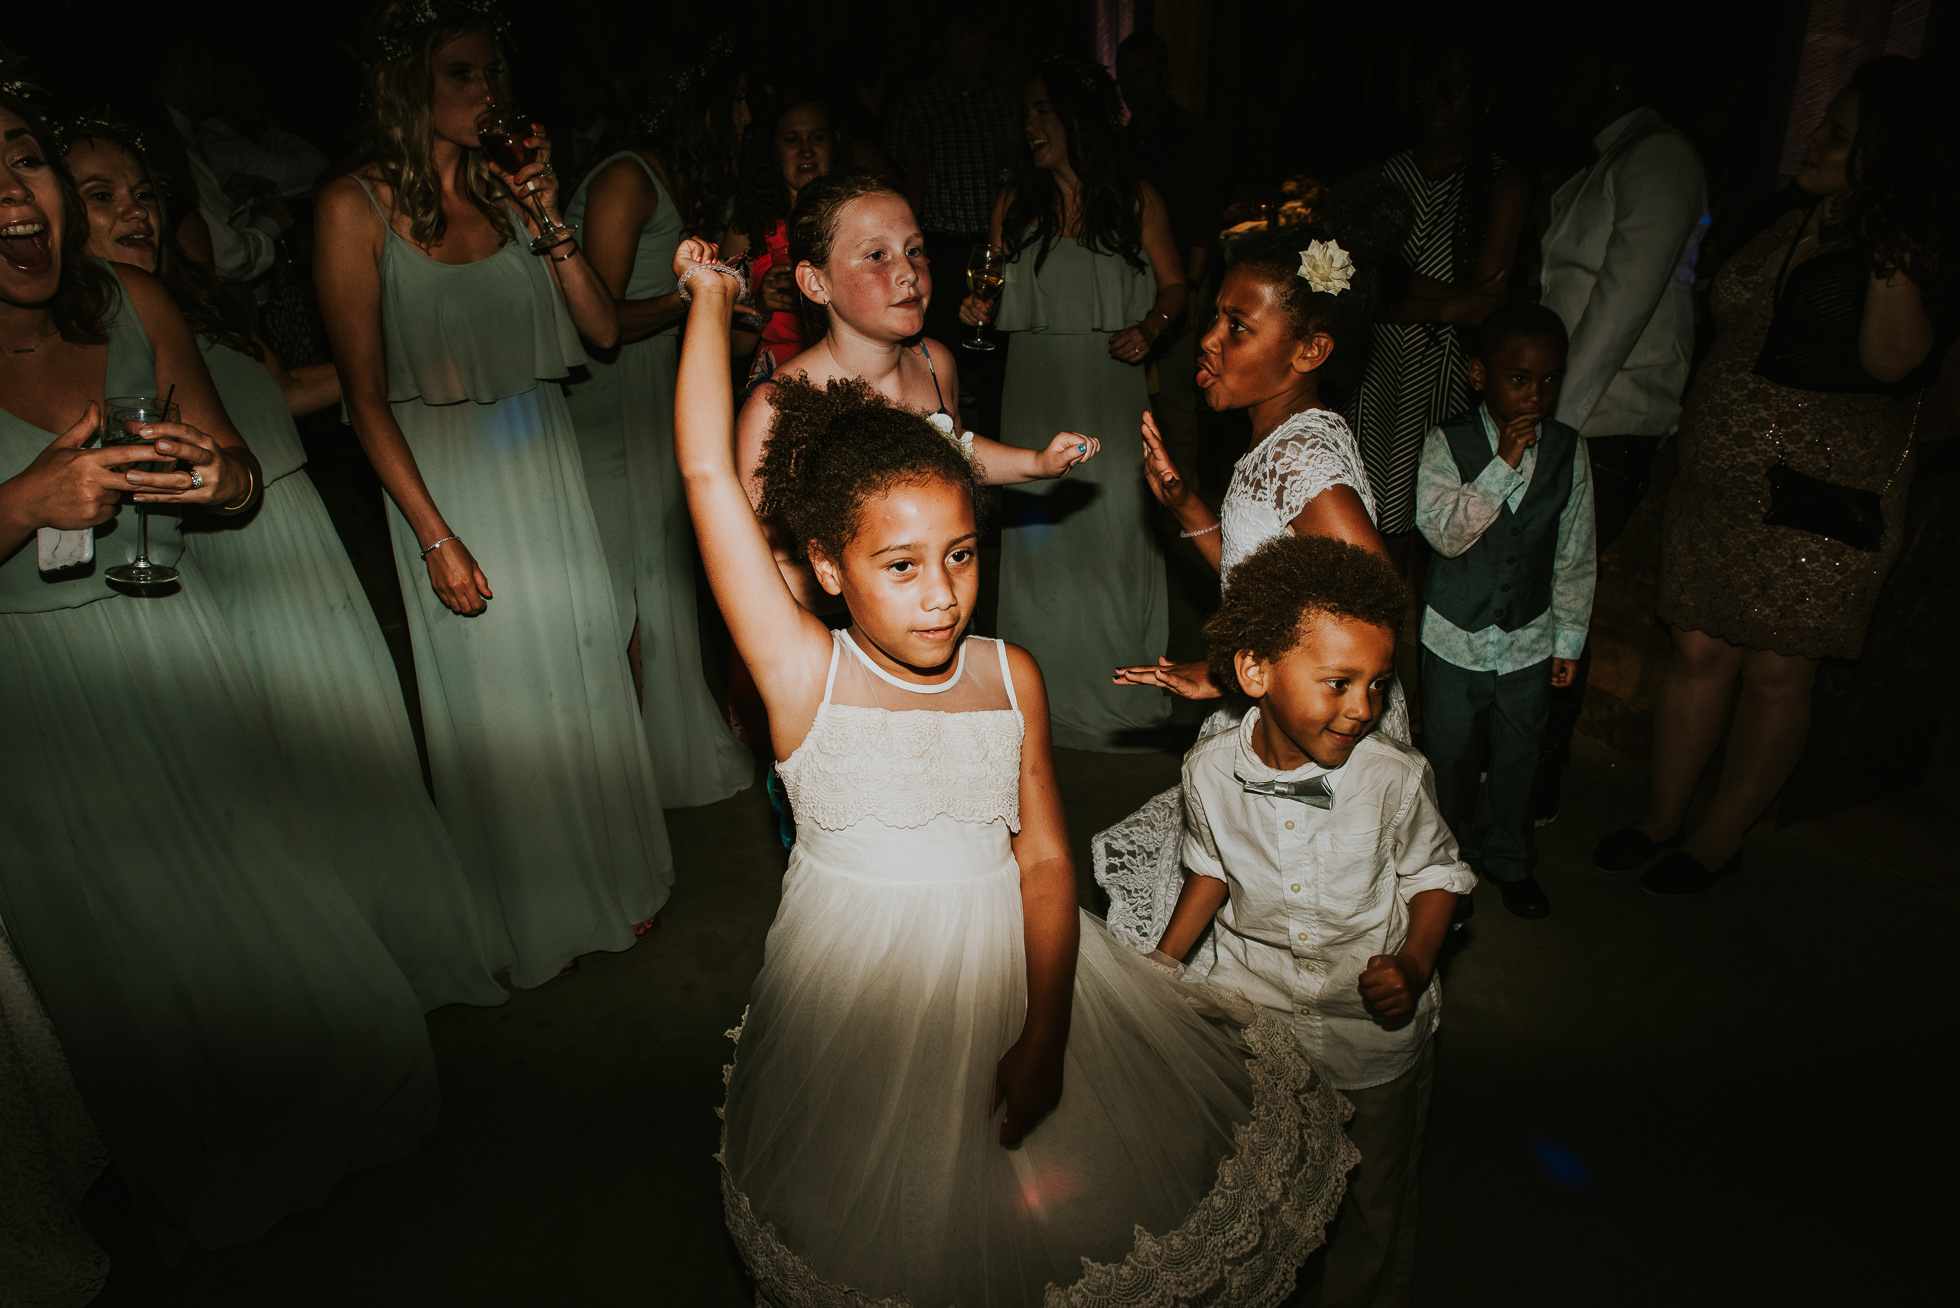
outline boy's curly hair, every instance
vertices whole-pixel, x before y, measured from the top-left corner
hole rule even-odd
[[[962,449],[919,414],[897,406],[861,378],[834,378],[821,390],[800,375],[775,379],[770,397],[776,411],[757,471],[761,515],[783,520],[805,556],[813,548],[838,561],[857,530],[865,502],[892,487],[941,480],[965,492],[974,506],[976,527],[983,527],[987,496],[977,467]]]
[[[1316,536],[1283,536],[1263,544],[1233,570],[1219,608],[1203,629],[1210,643],[1208,663],[1215,685],[1240,690],[1234,663],[1236,654],[1244,649],[1263,661],[1282,657],[1300,644],[1315,617],[1329,616],[1387,628],[1399,636],[1408,594],[1392,565],[1380,555],[1340,540]]]

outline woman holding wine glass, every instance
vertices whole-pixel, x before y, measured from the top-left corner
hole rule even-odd
[[[1138,468],[1143,449],[1136,416],[1150,403],[1141,365],[1155,339],[1183,313],[1189,292],[1163,200],[1128,167],[1119,134],[1120,103],[1114,82],[1100,65],[1062,57],[1045,62],[1025,92],[1024,149],[1018,174],[995,202],[989,239],[1009,252],[997,326],[1018,335],[1009,356],[1002,403],[1001,439],[1012,445],[1036,445],[1059,426],[1098,435],[1114,456],[1095,463],[1074,486],[1046,485],[1003,514],[998,635],[1034,652],[1047,676],[1057,746],[1098,750],[1156,747],[1155,732],[1169,720],[1164,696],[1136,697],[1111,684],[1109,672],[1139,649],[1161,649],[1168,634],[1167,587],[1162,557],[1152,537],[1150,497]],[[962,320],[973,326],[993,317],[989,304],[971,294],[961,307]]]
[[[660,798],[639,720],[606,565],[560,380],[584,359],[579,336],[609,348],[619,337],[611,293],[558,219],[558,186],[541,128],[514,145],[533,156],[513,175],[485,158],[479,133],[498,117],[505,65],[496,19],[480,4],[387,0],[371,26],[366,162],[323,187],[317,212],[316,282],[352,425],[389,495],[391,529],[413,647],[436,803],[466,868],[497,901],[516,958],[509,975],[516,986],[541,985],[588,951],[627,949],[666,901],[673,874]],[[553,242],[540,254],[530,248],[540,234]]]
[[[668,69],[658,84],[673,88],[647,108],[622,149],[598,161],[575,193],[567,213],[614,302],[623,341],[616,351],[592,350],[586,375],[568,387],[588,492],[603,542],[625,649],[641,699],[641,716],[663,803],[679,808],[723,800],[752,783],[755,761],[727,724],[703,674],[695,580],[695,541],[674,454],[673,410],[682,305],[670,266],[691,212],[704,208],[718,182],[711,165],[736,118],[739,71],[730,58],[711,51],[703,62],[687,69]]]
[[[331,363],[288,373],[212,276],[178,248],[139,140],[131,130],[104,121],[69,125],[63,163],[82,196],[89,216],[89,254],[155,274],[187,318],[226,412],[253,444],[265,483],[261,502],[251,514],[192,522],[184,537],[204,585],[218,604],[264,706],[273,739],[310,794],[334,811],[361,814],[359,822],[335,822],[322,832],[322,849],[348,892],[430,1009],[451,1002],[500,1005],[507,996],[491,975],[511,959],[487,957],[482,939],[487,922],[495,939],[505,940],[494,898],[481,905],[421,781],[420,766],[392,657],[329,515],[302,466],[306,458],[292,414],[334,403],[339,391]]]
[[[167,295],[146,273],[91,261],[83,204],[42,143],[52,139],[29,105],[0,93],[0,595],[0,831],[0,916],[60,1035],[82,1094],[144,1218],[209,1248],[239,1243],[325,1198],[343,1171],[404,1156],[433,1128],[439,1098],[420,1002],[318,851],[325,826],[348,816],[324,811],[264,741],[264,709],[192,558],[174,592],[122,595],[104,582],[105,565],[130,554],[126,493],[160,509],[150,537],[153,557],[177,559],[176,514],[246,512],[257,502],[263,474],[222,408],[191,332]],[[96,450],[104,395],[153,397],[171,393],[184,421],[149,425],[136,445]],[[135,471],[130,461],[175,463],[176,472]]]

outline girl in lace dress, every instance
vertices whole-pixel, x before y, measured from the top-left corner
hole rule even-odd
[[[729,1080],[721,1158],[727,1222],[766,1303],[787,1305],[1278,1304],[1341,1194],[1352,1157],[1337,1128],[1342,1105],[1275,1018],[1215,989],[1183,987],[1077,910],[1041,674],[1025,650],[965,634],[977,593],[978,475],[964,450],[857,378],[779,384],[776,422],[759,471],[763,512],[780,515],[806,551],[820,586],[846,603],[852,625],[834,633],[794,599],[734,468],[727,339],[738,283],[703,242],[687,242],[675,269],[692,298],[676,408],[679,459],[709,578],[738,648],[755,674],[800,828]]]
[[[1238,460],[1217,515],[1192,491],[1170,459],[1149,413],[1143,416],[1146,482],[1223,579],[1258,546],[1280,535],[1333,537],[1387,556],[1375,523],[1377,509],[1354,435],[1340,415],[1322,404],[1341,401],[1357,385],[1365,364],[1380,274],[1365,255],[1359,263],[1326,228],[1307,224],[1249,236],[1238,244],[1218,294],[1216,318],[1200,343],[1199,387],[1212,410],[1247,410],[1254,432],[1248,452]],[[1180,792],[1172,788],[1093,840],[1095,876],[1111,897],[1109,925],[1119,936],[1141,943],[1159,940],[1182,884]],[[1161,656],[1155,663],[1115,669],[1116,683],[1165,689],[1192,699],[1222,698],[1203,660],[1180,663]],[[1396,682],[1378,728],[1403,744],[1411,742],[1406,696]],[[1201,738],[1236,724],[1243,706],[1227,702],[1202,727]],[[1209,941],[1190,960],[1197,971],[1208,969]]]

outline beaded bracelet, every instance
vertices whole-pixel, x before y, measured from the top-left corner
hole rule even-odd
[[[687,282],[695,273],[704,270],[709,270],[729,276],[737,282],[737,299],[747,294],[749,289],[748,279],[742,270],[733,265],[718,261],[708,261],[697,264],[683,273],[678,281],[677,291],[682,303],[690,303],[693,298]]]
[[[1222,524],[1215,521],[1212,525],[1195,531],[1180,531],[1180,537],[1187,539],[1220,530]]]

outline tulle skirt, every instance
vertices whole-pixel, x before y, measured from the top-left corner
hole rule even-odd
[[[1178,984],[1084,915],[1061,1103],[1015,1150],[1001,1147],[993,1098],[997,1061],[1019,1035],[1026,1004],[1020,881],[1002,823],[987,827],[938,818],[923,833],[860,823],[847,833],[801,830],[729,1081],[723,1157],[729,1225],[768,1303],[944,1305],[1278,1303],[1339,1202],[1354,1153],[1340,1130],[1346,1102],[1314,1071],[1278,1018],[1206,985]],[[932,858],[880,857],[923,842]]]

